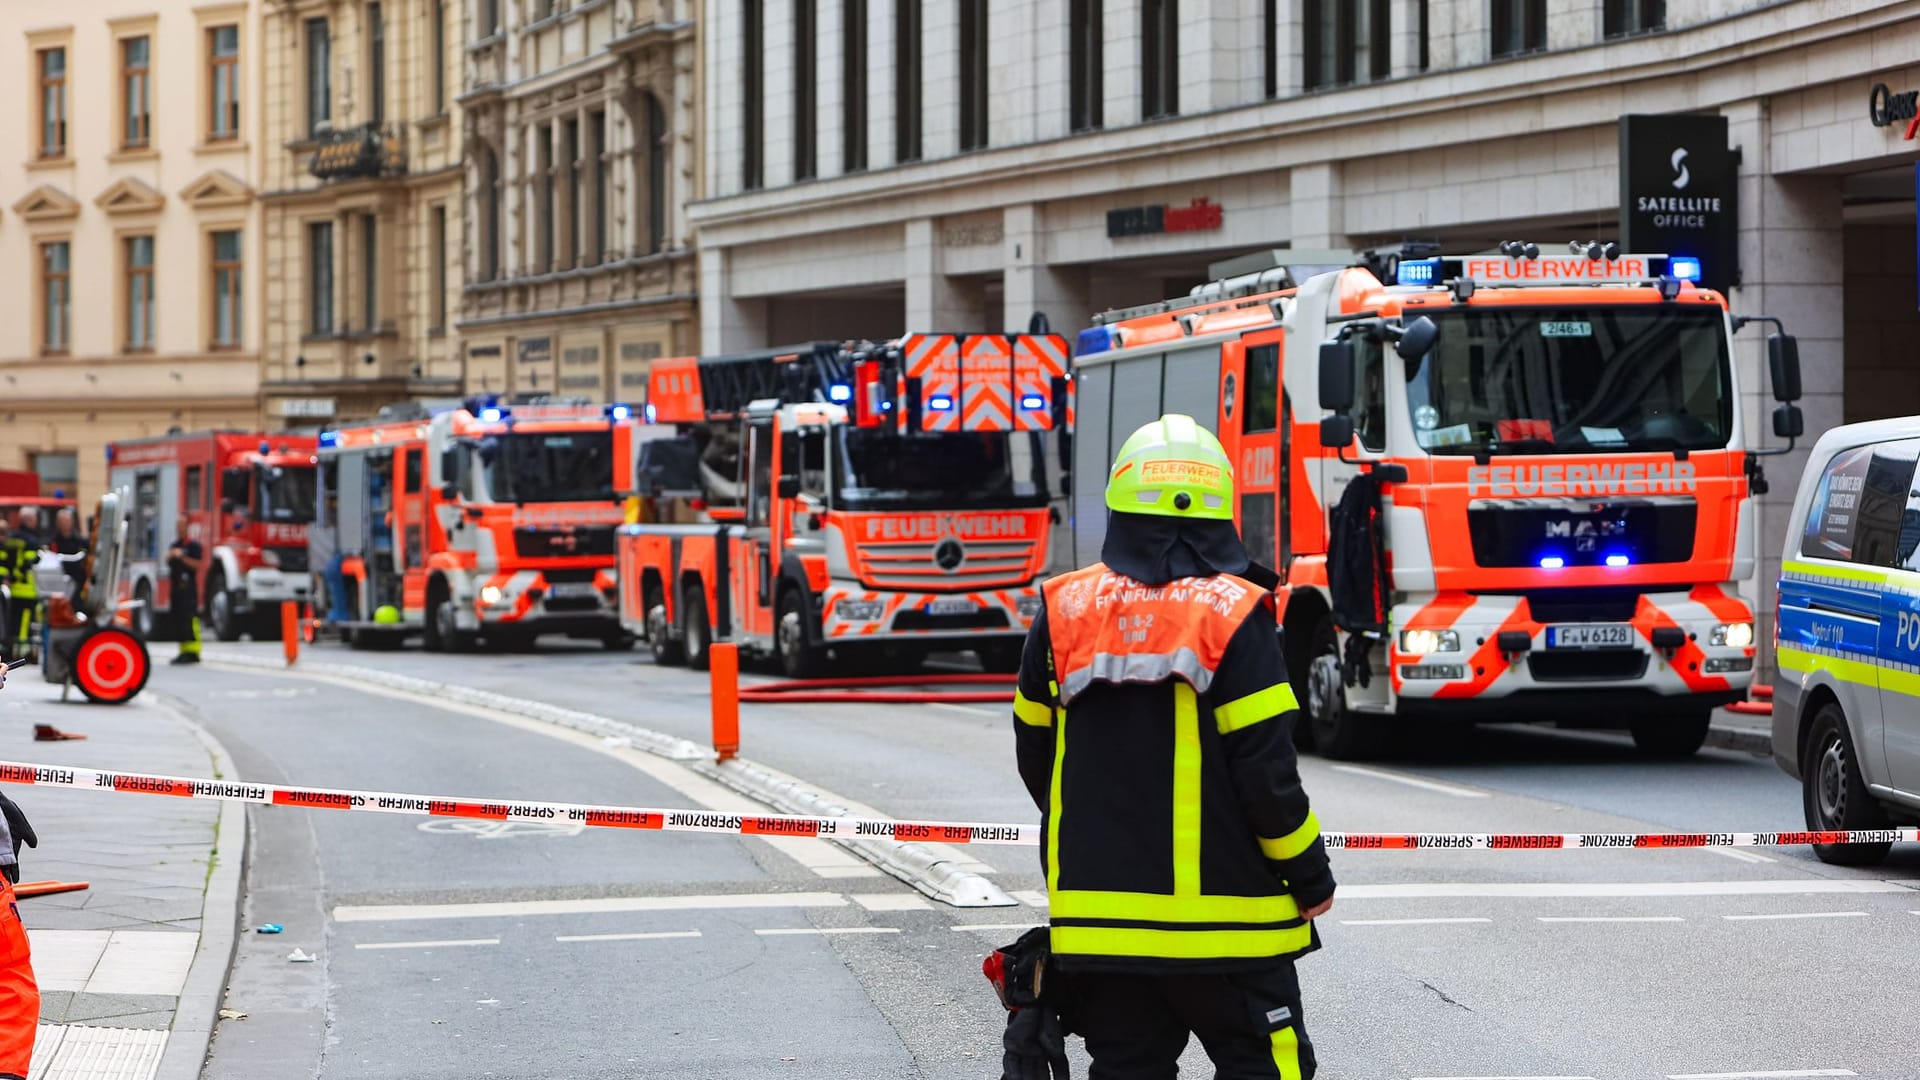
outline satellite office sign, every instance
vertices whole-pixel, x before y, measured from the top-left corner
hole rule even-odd
[[[1625,251],[1693,256],[1701,260],[1701,286],[1723,291],[1739,283],[1737,194],[1738,158],[1728,147],[1727,119],[1716,115],[1629,115],[1620,117],[1621,245]]]

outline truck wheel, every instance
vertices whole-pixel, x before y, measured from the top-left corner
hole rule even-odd
[[[710,665],[709,647],[711,640],[711,627],[704,597],[698,585],[688,585],[683,588],[680,610],[681,635],[687,666],[694,671],[707,671]]]
[[[75,683],[89,701],[105,704],[121,704],[135,696],[146,685],[151,669],[151,659],[143,640],[126,629],[114,626],[104,626],[87,632],[75,645],[71,674]]]
[[[776,646],[779,665],[783,675],[790,679],[806,679],[814,677],[819,672],[820,650],[813,642],[803,604],[797,591],[792,588],[782,590],[776,610]]]
[[[662,593],[657,585],[650,585],[645,594],[645,622],[646,636],[655,664],[661,666],[672,666],[684,663],[685,653],[682,643],[674,637],[674,632],[669,620]]]
[[[1810,831],[1886,829],[1888,822],[1885,813],[1865,787],[1842,708],[1830,701],[1816,713],[1801,765],[1805,820]],[[1819,860],[1836,865],[1870,865],[1882,861],[1892,848],[1891,843],[1812,845]]]
[[[1711,710],[1698,710],[1677,714],[1657,714],[1650,718],[1636,721],[1630,729],[1635,745],[1643,755],[1657,758],[1678,759],[1691,756],[1703,746],[1709,731],[1712,714]]]
[[[216,570],[209,577],[207,585],[208,617],[210,628],[217,639],[224,642],[238,641],[241,636],[242,628],[234,610],[232,597],[227,588],[223,572]]]
[[[1344,682],[1338,650],[1338,638],[1331,616],[1323,616],[1316,625],[1308,674],[1308,699],[1305,704],[1315,746],[1323,757],[1339,760],[1356,760],[1374,757],[1380,753],[1383,733],[1380,719],[1351,711],[1347,708]]]

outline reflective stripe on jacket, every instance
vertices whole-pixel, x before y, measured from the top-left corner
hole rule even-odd
[[[1332,894],[1333,883],[1319,829],[1299,781],[1290,728],[1298,708],[1282,662],[1269,593],[1242,579],[1225,574],[1147,586],[1098,564],[1048,581],[1042,610],[1030,632],[1014,705],[1021,773],[1043,814],[1053,950],[1075,966],[1133,970],[1221,970],[1270,963],[1317,947],[1314,931],[1298,912]]]

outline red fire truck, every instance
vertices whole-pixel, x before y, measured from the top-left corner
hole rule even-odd
[[[709,642],[734,641],[751,655],[774,657],[791,677],[812,675],[827,656],[911,668],[932,649],[973,650],[990,669],[1011,670],[1038,603],[1037,582],[1046,575],[1059,457],[1049,454],[1049,436],[1067,431],[1066,342],[1047,334],[913,335],[888,345],[825,343],[742,355],[658,361],[650,374],[649,419],[683,426],[680,440],[649,445],[657,519],[620,530],[621,620],[649,641],[658,660],[706,667]]]
[[[621,499],[632,490],[635,444],[650,434],[626,406],[540,401],[512,404],[478,400],[439,407],[412,404],[385,409],[381,420],[320,433],[320,517],[317,527],[336,530],[350,609],[335,614],[355,647],[390,646],[417,632],[428,650],[465,650],[478,643],[524,645],[543,632],[598,639],[611,648],[630,647],[614,607],[614,531],[622,519]]]
[[[306,601],[310,592],[305,531],[315,512],[315,438],[309,435],[217,431],[159,436],[108,444],[109,487],[126,492],[121,502],[129,525],[122,590],[124,597],[137,601],[130,615],[143,636],[156,630],[156,615],[172,602],[164,555],[177,539],[176,524],[184,513],[193,538],[201,542],[209,560],[202,581],[201,609],[214,636],[231,641],[248,631],[259,639],[279,638],[281,601]]]

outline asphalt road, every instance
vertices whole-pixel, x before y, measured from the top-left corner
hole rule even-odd
[[[221,1025],[208,1077],[297,1077],[996,1077],[1000,1015],[977,969],[984,952],[1045,915],[1038,907],[957,910],[933,904],[890,878],[863,876],[825,845],[669,834],[581,833],[255,808],[247,922],[284,922],[286,935],[243,939],[228,1003],[250,1019]],[[1707,1074],[1913,1076],[1920,1049],[1913,1027],[1920,848],[1866,871],[1837,870],[1798,852],[1341,852],[1336,861],[1343,892],[1321,929],[1328,947],[1300,964],[1324,1078],[1661,1077]],[[154,685],[197,706],[248,777],[332,786],[676,806],[726,799],[677,766],[535,725],[321,680],[208,669],[160,672]],[[1623,738],[1492,728],[1453,744],[1423,744],[1388,762],[1356,767],[1307,759],[1303,772],[1326,828],[1341,830],[1743,830],[1798,827],[1798,790],[1769,760],[1714,750],[1679,764],[1641,761]],[[1035,816],[1012,772],[1008,720],[977,707],[748,706],[742,755],[893,815],[1024,822]],[[309,658],[381,667],[565,705],[704,740],[704,679],[629,655],[557,649],[526,655],[448,657],[317,648]],[[1036,903],[1041,884],[1031,848],[976,850],[1000,886]],[[314,965],[285,960],[296,945],[321,957]]]

